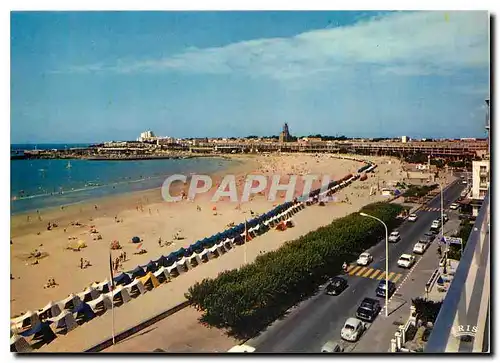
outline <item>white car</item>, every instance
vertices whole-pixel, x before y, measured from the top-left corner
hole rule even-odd
[[[365,252],[361,254],[357,260],[357,265],[364,266],[366,266],[370,264],[373,260],[373,258],[369,253]]]
[[[417,220],[418,218],[419,217],[415,214],[413,213],[409,215],[408,220],[409,221],[413,222]]]
[[[362,334],[364,330],[364,323],[360,320],[356,318],[348,318],[345,323],[341,331],[341,338],[351,342],[354,342],[358,340]]]
[[[394,231],[393,233],[392,231],[388,238],[389,242],[397,242],[401,239],[400,234],[398,231]]]
[[[324,344],[321,350],[322,353],[340,353],[344,351],[344,348],[339,342],[331,340]]]
[[[415,262],[415,257],[409,254],[404,254],[402,255],[401,255],[397,263],[399,267],[406,268],[410,268]]]
[[[428,248],[428,244],[422,241],[420,241],[416,243],[413,248],[413,252],[417,254],[423,254],[426,250]]]
[[[237,345],[228,350],[228,352],[235,353],[251,353],[255,352],[255,348],[251,346],[243,344],[239,345]]]
[[[439,229],[441,226],[441,221],[439,220],[435,220],[432,222],[431,229]]]
[[[453,203],[448,207],[452,210],[457,210],[459,208],[459,204],[457,203]]]

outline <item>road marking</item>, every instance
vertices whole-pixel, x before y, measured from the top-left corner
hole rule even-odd
[[[363,277],[367,277],[373,272],[373,268],[370,268],[366,271],[367,272],[363,274]]]
[[[354,267],[351,271],[350,269],[349,275],[354,275],[356,272],[357,271],[361,268],[361,266],[358,266]]]
[[[402,277],[402,274],[398,274],[391,280],[395,283]]]
[[[367,267],[363,267],[362,269],[357,272],[359,273],[356,273],[356,276],[361,276],[363,272],[367,269]]]
[[[350,265],[347,270],[348,273],[357,266],[355,265]]]
[[[394,272],[390,272],[388,278],[390,281],[391,279],[391,278],[394,274]]]
[[[385,272],[381,274],[375,279],[379,280],[383,279],[385,276],[386,275]]]
[[[383,271],[380,270],[375,270],[374,273],[368,278],[375,279],[376,276],[381,272]]]

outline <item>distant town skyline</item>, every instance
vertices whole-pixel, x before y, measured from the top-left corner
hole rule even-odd
[[[278,135],[286,121],[293,136],[320,135],[375,138],[380,137],[442,138],[485,137],[486,98],[489,98],[489,19],[486,11],[434,12],[326,12],[11,12],[11,143],[87,143],[114,140],[134,140],[145,130],[152,130],[158,135],[178,138],[197,137],[236,137]]]

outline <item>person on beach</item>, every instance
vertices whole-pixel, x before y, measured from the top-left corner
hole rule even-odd
[[[27,218],[27,222],[30,222],[30,217],[28,214]]]
[[[80,258],[80,268],[83,269],[84,267],[84,263],[83,258]]]
[[[153,214],[151,213],[151,209],[149,207],[149,215]]]
[[[124,250],[123,255],[123,260],[125,263],[126,259],[126,253]]]
[[[159,247],[162,247],[162,241],[161,237],[159,237],[158,242]]]
[[[97,204],[94,205],[95,210],[99,209],[98,208]]]

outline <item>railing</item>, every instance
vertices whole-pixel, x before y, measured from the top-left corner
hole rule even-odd
[[[443,303],[428,342],[424,351],[428,353],[461,352],[485,352],[489,351],[490,283],[490,237],[489,233],[490,225],[490,193],[488,190],[482,205],[453,279]]]

